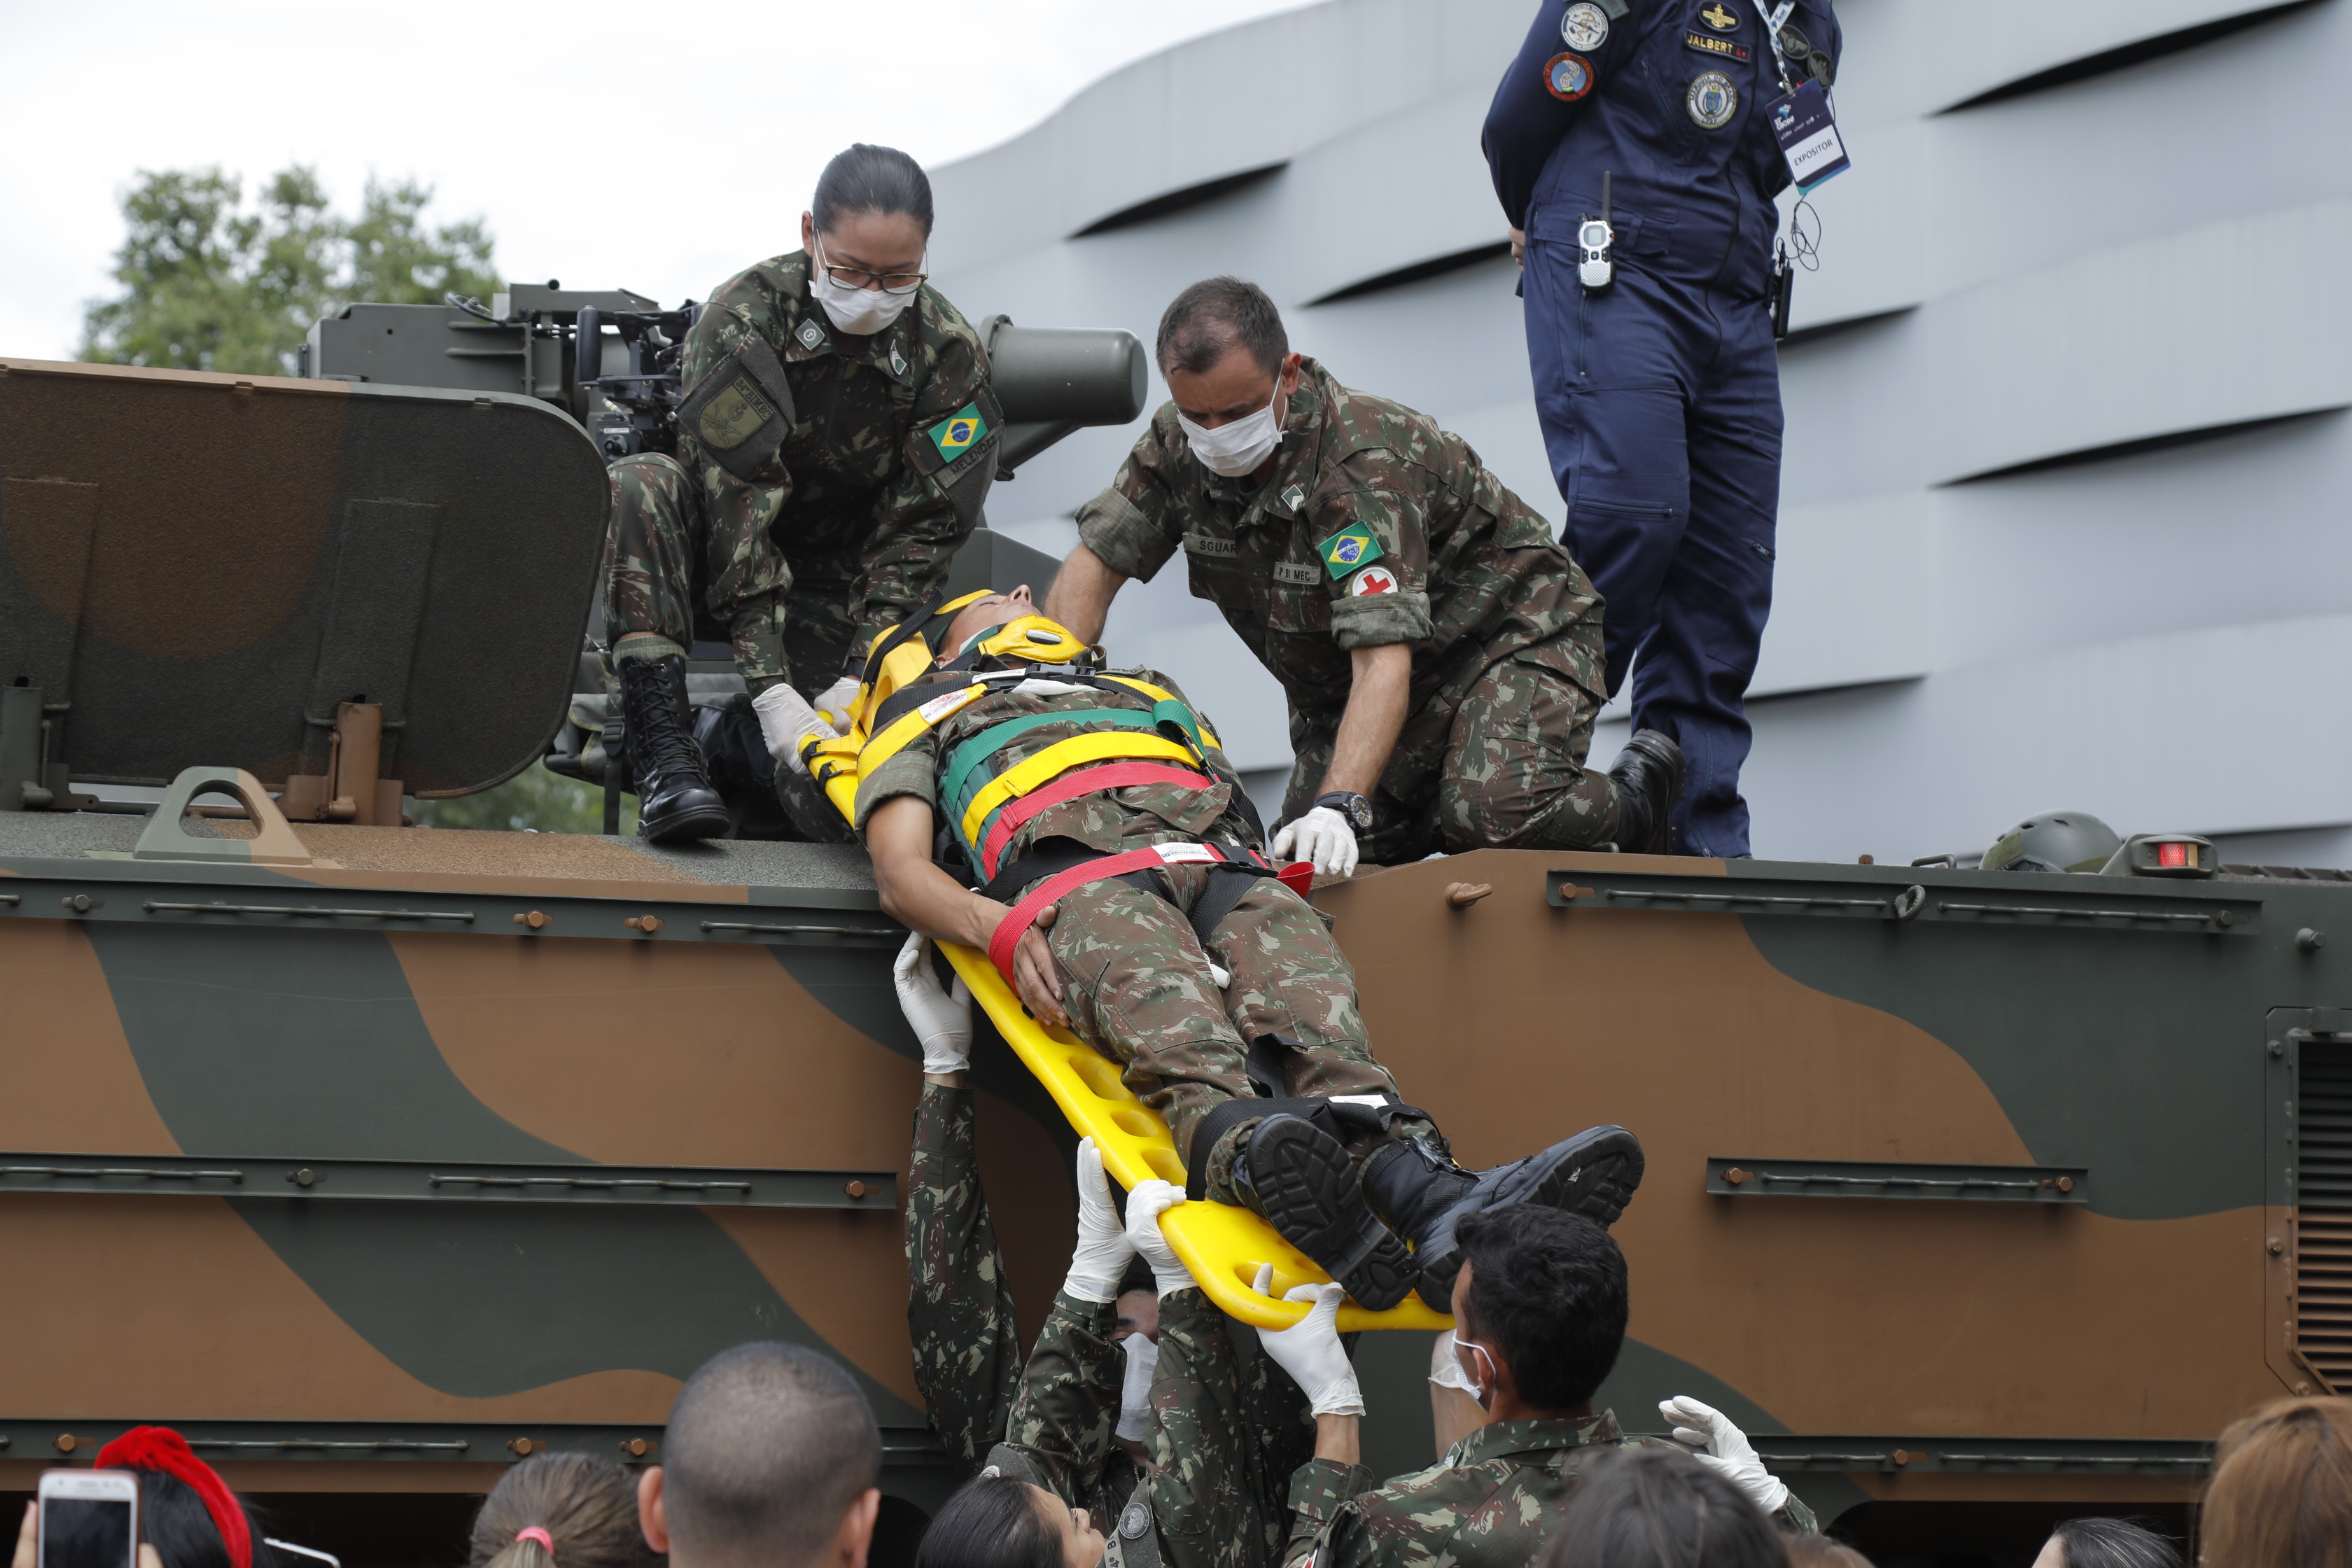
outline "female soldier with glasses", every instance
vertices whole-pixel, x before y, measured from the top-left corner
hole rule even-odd
[[[860,143],[831,160],[801,221],[801,250],[757,264],[719,287],[685,342],[677,456],[634,455],[611,468],[614,511],[605,560],[605,612],[645,837],[674,840],[724,836],[730,821],[694,744],[683,658],[698,634],[728,639],[752,698],[786,811],[808,837],[844,837],[846,829],[807,784],[796,743],[803,733],[831,732],[818,709],[845,710],[867,645],[942,581],[951,556],[971,531],[993,472],[999,416],[980,339],[958,310],[925,282],[933,201],[927,175],[904,152]]]

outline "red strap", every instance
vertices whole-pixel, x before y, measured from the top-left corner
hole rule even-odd
[[[988,950],[991,961],[1010,984],[1013,981],[1013,958],[1019,941],[1034,924],[1039,912],[1076,888],[1137,870],[1188,862],[1223,862],[1228,858],[1213,845],[1195,842],[1176,842],[1109,855],[1050,877],[1037,884],[1015,903],[1009,917],[998,925]]]
[[[1124,762],[1097,764],[1076,769],[1024,795],[1004,804],[987,830],[980,851],[983,878],[995,876],[1004,847],[1020,827],[1045,809],[1090,793],[1151,784],[1173,784],[1198,790],[1211,782],[1199,771],[1168,763],[1146,762]]]

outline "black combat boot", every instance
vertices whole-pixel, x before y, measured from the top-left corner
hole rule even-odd
[[[1643,730],[1633,734],[1607,771],[1619,788],[1620,821],[1616,842],[1621,852],[1662,855],[1675,853],[1674,816],[1685,781],[1685,763],[1676,741],[1658,731]]]
[[[683,658],[673,654],[656,659],[626,658],[616,661],[625,722],[626,748],[639,800],[639,836],[659,842],[710,838],[726,835],[730,826],[728,812],[709,781],[704,757],[695,741]]]
[[[1381,1311],[1402,1301],[1413,1287],[1418,1268],[1403,1243],[1367,1205],[1352,1159],[1340,1141],[1300,1116],[1277,1112],[1260,1121],[1234,1164],[1235,1180],[1255,1209],[1280,1235],[1328,1272],[1361,1307]]]
[[[1436,1310],[1448,1312],[1460,1259],[1454,1231],[1463,1218],[1521,1204],[1560,1209],[1608,1226],[1619,1217],[1642,1179],[1644,1163],[1639,1142],[1627,1130],[1613,1125],[1592,1128],[1536,1154],[1476,1173],[1455,1163],[1441,1139],[1403,1137],[1374,1152],[1364,1170],[1363,1189],[1367,1203],[1395,1233],[1412,1243],[1421,1296]]]

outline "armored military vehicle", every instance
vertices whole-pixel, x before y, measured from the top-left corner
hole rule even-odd
[[[856,1372],[885,1426],[887,1500],[876,1561],[898,1564],[956,1475],[926,1426],[908,1369],[898,1210],[919,1065],[887,975],[898,942],[857,848],[740,839],[665,849],[630,837],[403,827],[404,801],[480,791],[541,757],[583,686],[580,654],[604,517],[604,453],[561,394],[7,362],[0,363],[0,1490],[20,1493],[137,1421],[169,1422],[301,1539],[362,1564],[446,1560],[477,1498],[518,1455],[562,1447],[654,1463],[677,1382],[716,1349],[755,1336],[822,1344]],[[1603,1397],[1635,1431],[1675,1392],[1722,1406],[1822,1515],[1887,1556],[1998,1556],[2070,1511],[2182,1512],[2225,1423],[2271,1396],[2352,1386],[2352,975],[2339,954],[2352,893],[2342,874],[2217,866],[2208,843],[2157,834],[2076,873],[1484,852],[1371,872],[1316,895],[1357,966],[1377,1048],[1474,1164],[1504,1159],[1591,1121],[1622,1121],[1647,1143],[1648,1182],[1617,1229],[1634,1270],[1633,1340]],[[976,1057],[983,1173],[1031,1327],[1063,1271],[1073,1212],[1067,1125],[1007,1052],[984,1037]],[[1426,1334],[1363,1336],[1373,1467],[1430,1462]],[[1042,580],[1052,564],[982,531],[950,586]],[[509,349],[573,353],[509,319]]]

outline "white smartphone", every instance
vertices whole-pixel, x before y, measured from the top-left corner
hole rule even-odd
[[[139,1489],[134,1475],[121,1470],[87,1471],[57,1469],[43,1473],[38,1483],[38,1568],[137,1568]]]

